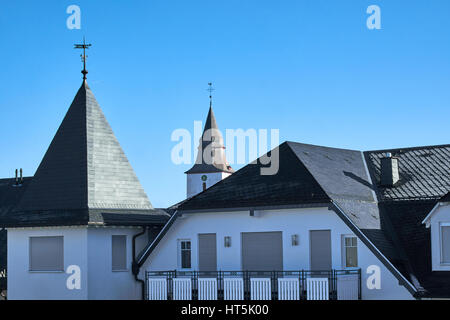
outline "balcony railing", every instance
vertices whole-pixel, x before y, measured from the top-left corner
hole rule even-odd
[[[152,300],[356,300],[361,299],[361,269],[343,270],[338,270],[319,271],[302,270],[294,271],[201,271],[146,271],[146,300]]]

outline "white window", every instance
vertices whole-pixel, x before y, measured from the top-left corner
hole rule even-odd
[[[358,267],[357,241],[357,237],[353,236],[343,236],[343,267],[346,268],[354,268]]]
[[[441,226],[441,232],[440,230],[441,236],[441,264],[450,264],[450,224],[444,223],[442,223]]]
[[[126,248],[127,240],[127,236],[125,235],[113,235],[112,238],[112,271],[127,271],[127,252]]]
[[[63,236],[45,236],[41,237],[29,237],[29,271],[50,272],[60,272],[64,271],[64,251]]]
[[[183,269],[190,269],[191,267],[191,241],[189,240],[179,240],[179,247],[180,267]]]

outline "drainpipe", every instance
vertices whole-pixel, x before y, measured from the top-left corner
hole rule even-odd
[[[132,251],[133,257],[132,268],[132,272],[135,278],[135,281],[141,283],[142,297],[141,299],[144,300],[145,292],[145,281],[141,279],[138,278],[139,270],[140,272],[140,267],[137,262],[136,259],[136,254],[135,250],[136,246],[136,238],[146,233],[146,226],[145,228],[144,226],[142,231],[134,235],[132,239]]]

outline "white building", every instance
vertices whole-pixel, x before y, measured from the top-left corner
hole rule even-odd
[[[313,283],[322,281],[328,292],[319,299],[402,299],[450,297],[450,275],[433,270],[448,270],[447,226],[450,222],[447,202],[440,203],[425,221],[432,229],[431,233],[421,222],[449,186],[449,145],[363,152],[286,142],[279,146],[279,171],[275,176],[260,175],[261,163],[250,164],[203,192],[178,205],[177,210],[157,238],[147,246],[138,259],[142,277],[147,277],[148,299],[183,298],[224,298],[237,297],[242,297],[303,299],[314,297]],[[424,179],[424,172],[431,174],[433,170],[443,173],[433,179]],[[430,251],[438,267],[431,269]],[[184,286],[185,290],[180,296],[180,286]]]
[[[365,152],[286,142],[277,147],[279,171],[273,175],[262,175],[264,165],[259,160],[235,172],[226,162],[223,142],[211,105],[200,144],[196,164],[186,173],[188,199],[165,210],[153,208],[87,84],[84,80],[82,85],[33,177],[0,180],[0,228],[7,228],[0,231],[0,290],[4,284],[4,263],[7,254],[8,299],[295,299],[385,299],[450,298],[450,210],[448,193],[450,189],[450,145],[408,148]]]

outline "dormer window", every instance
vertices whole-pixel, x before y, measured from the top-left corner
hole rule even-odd
[[[441,260],[441,264],[444,265],[449,265],[450,267],[450,223],[441,223],[440,228],[440,232]]]
[[[431,248],[432,268],[433,271],[450,271],[450,197],[448,194],[438,202],[422,222],[430,231]]]

